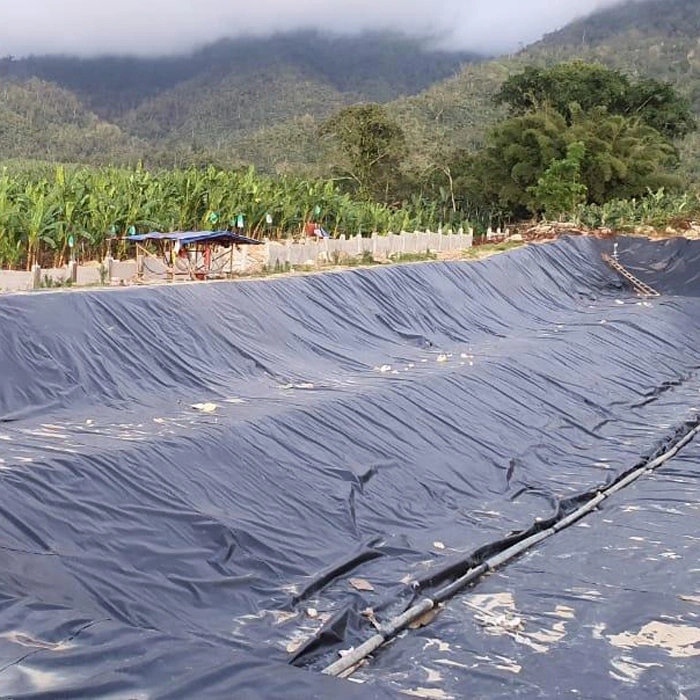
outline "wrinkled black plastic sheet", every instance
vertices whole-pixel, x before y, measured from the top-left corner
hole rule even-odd
[[[149,289],[7,296],[0,304],[0,697],[270,698],[393,697],[400,691],[436,687],[448,695],[553,694],[561,670],[601,641],[591,634],[567,657],[568,639],[552,643],[560,658],[532,649],[536,673],[451,667],[454,685],[424,674],[419,632],[411,632],[380,655],[361,686],[320,676],[316,671],[373,632],[366,609],[381,619],[403,610],[416,593],[407,582],[419,580],[425,592],[454,576],[471,553],[560,512],[578,495],[609,482],[660,446],[699,406],[700,244],[679,240],[657,243],[633,239],[620,242],[621,262],[663,294],[657,299],[639,300],[600,259],[612,242],[581,238],[533,246],[477,263],[433,263],[259,282],[186,285]],[[619,524],[598,522],[593,540],[582,526],[536,552],[548,561],[538,576],[514,577],[511,591],[551,603],[607,565],[623,600],[626,580],[645,576],[646,554],[627,556],[611,547],[607,564],[596,551],[603,539],[629,526],[621,513]],[[592,697],[610,696],[650,675],[667,685],[691,656],[661,667],[643,667],[634,683],[601,670]],[[495,639],[476,624],[457,625],[450,641],[474,652]],[[687,514],[668,523],[669,551],[678,551],[689,524]],[[631,628],[613,609],[595,622],[617,631]],[[651,611],[654,596],[636,595],[628,604]],[[652,481],[642,487],[651,503],[664,497]],[[676,570],[676,559],[663,557],[658,569]],[[548,557],[568,543],[571,557]],[[474,612],[458,599],[448,609]],[[583,557],[587,574],[571,565]]]
[[[379,684],[397,689],[440,691],[442,698],[484,697],[494,700],[559,697],[641,699],[700,697],[700,537],[697,524],[700,513],[700,445],[694,443],[657,473],[633,484],[580,524],[557,535],[527,555],[451,601],[429,626],[412,632],[385,649],[372,666],[356,674],[370,689]]]

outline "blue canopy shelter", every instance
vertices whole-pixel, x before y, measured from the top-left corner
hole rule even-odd
[[[220,231],[201,231],[179,232],[153,232],[142,234],[137,234],[127,237],[126,240],[135,242],[158,241],[166,241],[179,242],[181,246],[185,246],[200,243],[214,243],[225,246],[233,244],[260,245],[263,242],[226,230]]]
[[[142,279],[145,257],[158,257],[166,267],[165,273],[172,279],[178,276],[186,276],[192,279],[204,279],[229,276],[233,275],[234,250],[243,245],[262,245],[261,241],[227,230],[220,231],[152,232],[128,236],[124,240],[135,243],[138,250],[137,258],[138,276]],[[152,252],[153,245],[147,246],[154,243],[159,255],[154,256]]]

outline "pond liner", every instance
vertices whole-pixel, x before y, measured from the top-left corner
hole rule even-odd
[[[692,425],[699,407],[700,243],[682,240],[619,239],[620,263],[662,296],[639,299],[601,259],[612,251],[612,241],[571,237],[474,262],[425,263],[260,281],[9,295],[0,299],[0,697],[299,698],[398,697],[427,683],[419,662],[435,652],[424,635],[444,628],[460,608],[451,601],[431,625],[388,644],[356,685],[321,674],[344,651],[362,645],[382,621],[399,617],[423,596],[431,598],[512,546],[564,523],[593,494],[626,482],[629,466],[648,464],[677,438],[672,427]],[[686,522],[693,503],[655,474],[618,492],[621,500],[642,487],[669,548],[653,558],[621,545],[589,562],[588,555],[607,535],[590,539],[580,525],[598,521],[599,510],[490,575],[466,582],[481,591],[507,573],[515,598],[530,595],[532,605],[574,594],[588,575],[609,576],[619,604],[603,622],[620,637],[630,630],[626,597],[651,620],[659,607],[623,584],[672,569],[678,596],[693,599],[693,566],[679,571],[673,557],[693,553]],[[445,694],[495,696],[530,692],[551,695],[563,681],[555,667],[579,678],[564,645],[540,656],[519,655],[520,677],[482,661],[507,655],[498,638],[460,621],[450,632],[452,646],[483,651],[462,661]],[[671,666],[639,667],[638,695],[651,677],[656,688],[681,692],[692,685],[691,656],[674,656]],[[595,676],[598,696],[624,695],[619,670]],[[582,630],[576,653],[599,659],[611,650]],[[532,583],[520,566],[538,555],[549,573]],[[696,465],[683,451],[675,457],[690,480]],[[638,522],[634,503],[616,522]],[[555,559],[543,554],[568,543]]]
[[[678,436],[665,452],[646,463],[636,466],[620,477],[608,488],[586,494],[580,498],[584,503],[566,516],[544,524],[540,523],[532,527],[519,538],[507,543],[503,540],[494,545],[499,551],[475,567],[471,562],[477,557],[473,556],[465,561],[466,572],[455,581],[436,591],[428,598],[423,598],[401,614],[381,626],[378,633],[356,648],[325,668],[322,673],[333,676],[348,677],[348,673],[411,624],[450,599],[489,571],[495,571],[550,537],[571,526],[599,507],[604,501],[630,485],[645,474],[659,468],[678,454],[700,431],[700,420],[685,428],[685,433]]]

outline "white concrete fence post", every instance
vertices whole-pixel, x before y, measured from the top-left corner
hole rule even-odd
[[[67,265],[66,280],[71,282],[73,284],[77,283],[77,271],[78,265],[76,261],[70,260]]]
[[[110,255],[105,257],[103,264],[104,270],[104,278],[108,285],[110,284],[113,277],[114,263],[114,258]]]
[[[30,288],[34,290],[41,288],[41,267],[36,263],[31,266],[31,277]]]

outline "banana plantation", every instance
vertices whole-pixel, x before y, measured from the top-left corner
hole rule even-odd
[[[135,233],[153,231],[238,229],[253,237],[284,237],[298,234],[308,221],[314,220],[335,235],[436,228],[446,219],[445,206],[416,199],[401,209],[354,199],[333,182],[286,177],[265,177],[252,170],[228,171],[211,168],[151,172],[142,168],[77,168],[58,166],[50,169],[26,171],[6,169],[0,173],[0,268],[28,268],[35,262],[60,266],[73,256],[82,259],[101,259],[108,251],[118,254],[125,249],[124,239]]]
[[[0,172],[0,269],[28,269],[34,262],[59,268],[69,259],[101,259],[109,252],[120,257],[126,252],[128,236],[149,231],[236,229],[252,237],[282,238],[299,234],[308,221],[316,221],[334,235],[411,230],[436,230],[442,225],[457,227],[468,224],[459,218],[463,213],[449,203],[446,197],[430,199],[416,194],[399,208],[356,199],[331,181],[262,176],[253,169],[241,170],[198,169],[151,171],[144,169],[51,166],[27,169],[17,168]],[[661,190],[638,199],[613,201],[600,205],[582,205],[574,215],[581,224],[594,228],[605,226],[627,231],[640,226],[663,227],[676,219],[696,217],[700,211],[700,195],[671,193]]]
[[[661,189],[655,192],[649,191],[645,197],[622,200],[618,199],[608,201],[601,205],[592,204],[580,206],[575,215],[576,223],[589,228],[608,228],[620,231],[631,231],[643,227],[663,229],[670,225],[680,225],[682,229],[686,223],[700,218],[700,193],[696,192],[675,193]]]

